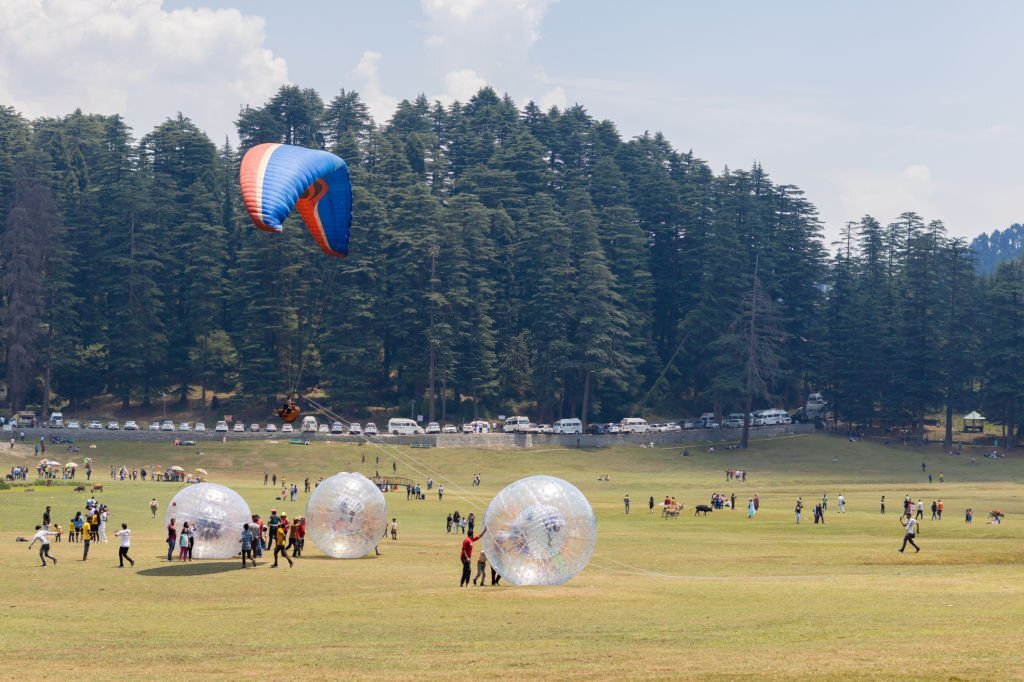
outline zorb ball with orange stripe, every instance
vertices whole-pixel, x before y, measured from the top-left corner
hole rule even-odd
[[[586,567],[595,549],[597,538],[596,519],[589,501],[575,486],[559,478],[548,476],[531,476],[515,482],[497,494],[485,511],[483,527],[487,530],[480,541],[493,568],[509,583],[517,585],[560,585],[570,580]]]

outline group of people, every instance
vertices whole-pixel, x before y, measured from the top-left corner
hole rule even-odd
[[[735,480],[745,482],[747,473],[745,470],[741,470],[730,468],[726,470],[726,480],[731,481]]]
[[[463,534],[472,536],[475,529],[475,514],[471,512],[466,516],[462,516],[457,510],[452,513],[449,513],[446,518],[446,532],[450,533]]]
[[[460,560],[462,567],[460,587],[464,587],[469,585],[472,572],[472,562],[473,544],[486,534],[485,528],[479,536],[473,536],[471,531],[463,540],[460,552]],[[477,574],[471,578],[473,585],[485,586],[487,577],[486,572],[488,562],[485,552],[481,550],[477,558]],[[500,584],[501,577],[492,564],[490,569],[491,585],[496,586]]]
[[[107,543],[106,527],[109,516],[109,509],[106,505],[98,503],[94,498],[89,498],[86,503],[86,512],[79,511],[71,518],[68,533],[68,542],[82,543],[83,549],[82,561],[87,561],[92,542]],[[40,543],[39,556],[42,566],[47,566],[47,558],[55,565],[58,560],[50,554],[51,544],[61,542],[64,531],[61,526],[53,521],[53,514],[51,506],[46,506],[42,516],[42,523],[35,526],[35,534],[29,545],[30,550],[38,541]],[[113,533],[119,537],[119,567],[123,567],[126,559],[133,567],[135,562],[129,555],[131,532],[126,523],[121,523],[121,529]]]

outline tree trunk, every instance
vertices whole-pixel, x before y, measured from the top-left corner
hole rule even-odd
[[[584,387],[581,416],[582,427],[584,431],[587,429],[588,422],[589,400],[591,370],[584,370],[586,371],[584,383]]]
[[[951,403],[947,402],[945,418],[946,420],[944,442],[944,448],[948,449],[952,447],[953,439],[953,408]],[[948,396],[951,392],[947,391]]]

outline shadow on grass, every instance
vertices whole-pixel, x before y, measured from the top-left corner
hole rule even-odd
[[[171,562],[157,567],[145,569],[138,571],[138,575],[150,577],[165,577],[207,575],[232,571],[241,570],[239,562],[229,561],[218,561],[214,562],[202,561],[195,562]]]

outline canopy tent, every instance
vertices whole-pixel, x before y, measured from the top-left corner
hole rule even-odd
[[[984,423],[987,419],[976,411],[973,411],[963,417],[964,426],[962,431],[965,433],[982,433],[984,429]]]

